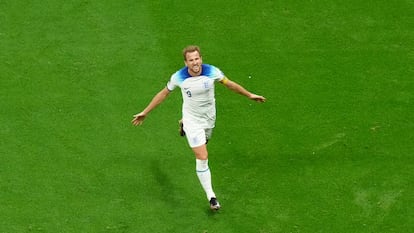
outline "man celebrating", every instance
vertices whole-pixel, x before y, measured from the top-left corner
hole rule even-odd
[[[146,108],[141,112],[133,116],[132,122],[135,126],[141,125],[147,115],[156,107],[165,100],[169,93],[177,87],[181,89],[183,101],[182,110],[182,121],[183,127],[187,140],[195,155],[196,161],[196,173],[209,201],[211,209],[217,210],[221,207],[212,188],[211,175],[208,163],[208,153],[206,145],[212,134],[213,129],[215,125],[216,113],[214,87],[215,82],[220,82],[231,90],[247,97],[252,100],[259,102],[265,102],[266,99],[262,96],[257,95],[250,92],[235,82],[230,80],[217,68],[211,65],[203,64],[199,46],[188,46],[183,51],[184,61],[186,66],[172,75],[165,88],[155,95]]]

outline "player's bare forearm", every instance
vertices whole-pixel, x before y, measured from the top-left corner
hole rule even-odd
[[[227,80],[227,82],[225,84],[226,87],[233,91],[242,95],[244,95],[248,97],[251,93],[248,91],[243,87],[237,83],[233,81],[229,80]]]
[[[226,87],[235,92],[245,96],[252,100],[259,102],[265,102],[266,99],[262,96],[254,94],[250,92],[243,87],[239,84],[233,81],[229,80],[227,80],[224,84]]]
[[[134,115],[133,117],[132,123],[135,125],[141,125],[147,115],[148,114],[155,108],[165,100],[168,95],[170,91],[166,88],[165,88],[156,94],[148,105],[143,111],[139,113]]]
[[[148,105],[143,111],[146,115],[147,114],[150,112],[165,100],[168,95],[170,91],[166,88],[165,88],[160,91],[160,92],[156,94]]]

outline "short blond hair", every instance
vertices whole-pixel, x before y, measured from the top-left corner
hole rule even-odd
[[[201,58],[201,52],[199,46],[194,45],[190,45],[188,46],[183,49],[183,53],[184,61],[186,61],[186,54],[192,52],[197,51],[199,54]]]

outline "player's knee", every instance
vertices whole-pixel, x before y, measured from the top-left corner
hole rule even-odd
[[[206,152],[204,153],[196,153],[195,155],[197,159],[203,160],[207,160],[208,158],[208,153]]]
[[[202,149],[200,150],[194,150],[195,156],[197,159],[204,160],[208,159],[208,154],[207,150],[202,150]]]
[[[208,158],[208,154],[206,145],[204,144],[202,145],[197,147],[193,147],[192,149],[194,153],[196,158],[202,160],[206,160]]]

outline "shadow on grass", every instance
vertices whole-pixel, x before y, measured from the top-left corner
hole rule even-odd
[[[181,190],[173,183],[170,174],[174,174],[167,171],[159,160],[152,160],[151,163],[151,172],[157,185],[156,187],[146,187],[151,190],[152,190],[151,195],[152,193],[153,197],[159,199],[173,210],[181,208],[187,204],[188,204],[186,197],[193,195],[195,193],[185,193],[181,195],[182,190]],[[217,211],[211,210],[207,202],[205,203],[200,203],[201,206],[205,206],[205,212],[207,216],[212,217],[219,215],[222,210]],[[197,202],[192,204],[198,204]]]
[[[159,199],[164,202],[169,206],[173,208],[177,208],[181,205],[179,200],[175,194],[177,192],[176,188],[173,183],[172,183],[168,173],[162,167],[159,161],[154,159],[151,163],[151,171],[155,180],[159,187],[155,187],[151,188],[154,192],[153,193],[154,196],[158,196]]]
[[[205,212],[207,216],[213,218],[214,220],[214,217],[219,216],[222,211],[223,210],[217,210],[219,211],[209,209],[209,207],[208,209],[207,207]]]

